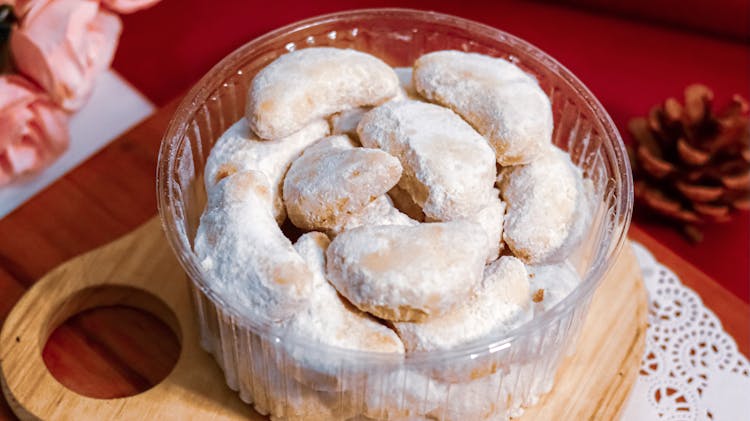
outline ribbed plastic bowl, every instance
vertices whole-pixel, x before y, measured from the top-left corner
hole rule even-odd
[[[157,189],[160,216],[169,242],[192,282],[203,347],[214,356],[225,373],[227,384],[256,409],[277,419],[420,419],[459,420],[502,419],[517,415],[552,388],[555,373],[563,358],[573,350],[593,294],[616,257],[624,241],[632,210],[631,174],[622,140],[606,111],[583,84],[555,60],[533,46],[509,34],[478,23],[438,13],[398,9],[375,9],[344,12],[309,19],[281,28],[245,44],[217,64],[189,93],[177,110],[162,141],[158,164]],[[340,349],[311,342],[306,338],[281,334],[267,321],[248,318],[212,290],[202,273],[192,246],[206,197],[203,180],[204,163],[214,143],[227,128],[243,116],[247,89],[256,72],[283,53],[310,46],[352,48],[376,55],[393,66],[411,66],[420,55],[436,50],[455,49],[505,57],[535,76],[552,101],[555,126],[553,142],[568,152],[595,186],[597,204],[592,226],[582,245],[574,251],[572,259],[584,281],[562,302],[510,334],[487,338],[451,351],[415,353],[404,356]]]

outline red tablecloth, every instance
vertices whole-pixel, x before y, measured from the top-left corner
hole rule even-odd
[[[124,32],[114,65],[133,84],[156,102],[161,104],[183,92],[221,58],[247,41],[277,27],[314,15],[355,8],[397,6],[445,12],[485,23],[521,37],[545,50],[573,71],[597,96],[607,109],[622,132],[631,117],[645,114],[651,106],[668,96],[680,95],[686,84],[701,82],[713,87],[719,104],[735,93],[750,96],[750,45],[737,40],[662,26],[543,3],[444,1],[402,1],[398,2],[325,0],[295,4],[282,1],[201,0],[166,0],[151,9],[124,17]],[[750,219],[743,213],[731,223],[707,228],[704,242],[697,246],[688,244],[682,237],[667,229],[647,224],[642,225],[659,240],[745,300],[750,300]],[[739,15],[732,25],[740,30],[747,17]],[[731,0],[740,11],[749,9],[741,1]],[[729,13],[720,13],[724,20]]]
[[[622,17],[628,17],[708,33],[715,35],[739,40],[750,41],[750,0],[744,0],[588,0],[561,0],[562,3],[589,8]],[[556,0],[547,0],[553,2]]]

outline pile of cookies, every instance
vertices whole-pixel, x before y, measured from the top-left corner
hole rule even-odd
[[[590,221],[589,183],[565,152],[552,145],[553,118],[550,101],[535,79],[509,61],[474,53],[441,50],[421,56],[411,69],[394,69],[372,55],[348,49],[308,48],[284,54],[257,73],[248,92],[245,117],[229,128],[216,142],[205,165],[204,178],[208,199],[193,246],[211,290],[250,319],[268,322],[277,332],[335,348],[404,355],[452,349],[509,332],[564,298],[581,280],[566,258],[581,240]],[[257,409],[280,419],[344,419],[358,415],[387,420],[415,416],[482,419],[495,415],[490,395],[485,403],[446,408],[439,389],[462,384],[474,401],[483,397],[474,390],[487,378],[499,375],[500,367],[447,367],[424,375],[397,371],[398,397],[408,395],[407,385],[429,383],[437,393],[433,407],[414,408],[379,397],[363,403],[364,412],[345,405],[326,406],[326,394],[338,394],[350,387],[337,374],[337,362],[290,351],[287,356],[305,392],[293,398],[269,384],[261,397],[253,397]],[[304,233],[296,239],[284,233],[290,224]],[[282,377],[287,367],[274,367]]]

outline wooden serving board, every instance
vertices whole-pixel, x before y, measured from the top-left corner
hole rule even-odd
[[[61,265],[39,280],[17,303],[7,318],[0,336],[0,370],[3,392],[13,411],[22,419],[236,419],[265,420],[226,386],[222,373],[210,355],[200,348],[196,321],[187,279],[163,236],[158,219],[154,218],[135,231],[112,243],[75,258]],[[558,373],[555,388],[535,406],[528,409],[522,419],[612,419],[618,417],[636,377],[645,343],[647,300],[638,266],[632,251],[628,245],[596,293],[574,355],[563,364]],[[51,376],[42,359],[42,350],[50,333],[68,317],[90,308],[116,304],[136,307],[157,315],[175,331],[181,342],[181,353],[171,373],[161,382],[149,390],[131,397],[111,399],[98,399],[82,396],[64,387]]]

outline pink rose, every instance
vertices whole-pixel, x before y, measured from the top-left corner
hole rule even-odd
[[[2,75],[0,79],[0,185],[6,184],[13,179],[21,175],[38,170],[49,164],[67,148],[69,142],[68,127],[68,115],[49,99],[47,95],[27,80],[17,75]]]
[[[115,12],[123,14],[132,13],[139,10],[145,9],[152,6],[161,0],[101,0],[102,4]]]
[[[10,45],[15,64],[19,71],[35,81],[45,89],[53,100],[67,110],[73,111],[78,109],[85,103],[93,88],[96,76],[111,64],[122,26],[119,16],[101,9],[97,0],[31,0],[18,5],[22,16],[20,24],[12,33]]]

